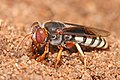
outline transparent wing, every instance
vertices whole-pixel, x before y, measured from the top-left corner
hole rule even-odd
[[[63,34],[67,34],[81,36],[92,36],[105,37],[110,35],[111,34],[107,31],[99,29],[88,27],[81,25],[68,23],[64,23],[66,27],[67,26],[69,26],[63,29]]]

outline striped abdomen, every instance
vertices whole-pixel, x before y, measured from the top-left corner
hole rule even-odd
[[[75,40],[82,45],[93,47],[106,49],[107,47],[108,49],[108,44],[105,40],[104,38],[98,37],[91,37],[93,38],[87,37],[75,37]]]

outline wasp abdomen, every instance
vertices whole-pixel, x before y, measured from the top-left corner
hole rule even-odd
[[[76,41],[82,45],[93,47],[105,49],[108,48],[108,44],[105,40],[104,38],[98,37],[90,37],[92,38],[88,37],[75,37],[75,41]]]

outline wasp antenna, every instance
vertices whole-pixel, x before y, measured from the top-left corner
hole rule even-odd
[[[20,41],[16,48],[16,50],[17,52],[20,46],[26,38],[30,38],[32,35],[32,33],[28,34],[21,40],[21,43]]]

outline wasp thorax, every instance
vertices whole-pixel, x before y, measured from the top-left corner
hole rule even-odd
[[[35,42],[40,43],[44,43],[46,39],[47,35],[45,30],[40,27],[38,28],[37,29],[33,34],[32,38]]]

